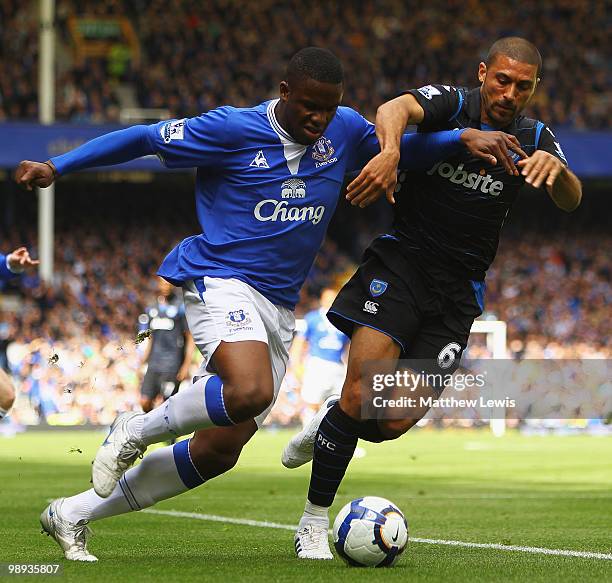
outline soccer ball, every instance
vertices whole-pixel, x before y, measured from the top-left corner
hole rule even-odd
[[[350,566],[371,566],[380,567],[393,565],[406,547],[408,540],[408,524],[403,514],[396,505],[381,497],[368,496],[354,500],[344,506],[335,519],[333,530],[333,538],[336,551]]]

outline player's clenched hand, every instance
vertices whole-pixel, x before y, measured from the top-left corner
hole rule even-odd
[[[54,182],[56,175],[55,169],[51,162],[41,163],[27,160],[23,160],[18,166],[15,175],[15,182],[30,191],[34,186],[44,188],[49,186]]]
[[[395,203],[393,195],[397,180],[397,168],[399,161],[399,152],[395,153],[381,152],[369,161],[356,178],[348,185],[346,197],[352,205],[363,208],[376,201],[384,193],[391,204]]]
[[[484,131],[468,128],[461,134],[461,140],[473,156],[480,158],[489,162],[493,165],[501,164],[510,175],[518,176],[519,172],[512,159],[511,150],[523,158],[527,158],[527,154],[521,149],[520,144],[515,136],[499,131]]]
[[[565,165],[555,156],[543,150],[536,150],[533,155],[523,160],[519,161],[518,165],[521,167],[521,173],[525,178],[526,182],[536,188],[540,187],[545,183],[547,188],[552,189],[554,183],[557,178],[565,169]]]
[[[26,247],[19,247],[7,256],[7,259],[9,267],[13,272],[18,273],[29,267],[35,266],[39,264],[39,260],[32,260]]]

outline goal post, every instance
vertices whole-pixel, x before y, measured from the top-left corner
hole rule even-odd
[[[486,345],[488,350],[491,354],[493,359],[504,359],[507,355],[507,327],[506,322],[498,320],[475,320],[471,329],[472,334],[479,333],[486,334]],[[500,437],[504,435],[506,428],[506,422],[504,417],[497,419],[490,419],[489,423],[493,435]],[[304,332],[306,329],[306,322],[302,319],[296,319],[296,332]]]
[[[471,329],[471,333],[481,333],[486,334],[486,338],[487,348],[491,354],[493,359],[504,359],[507,355],[507,327],[506,322],[498,320],[475,320]],[[490,419],[489,423],[492,432],[496,437],[500,437],[504,435],[506,427],[506,422],[504,417],[496,419]]]

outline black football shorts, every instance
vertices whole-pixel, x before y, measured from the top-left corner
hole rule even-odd
[[[151,370],[149,366],[146,372],[141,387],[141,395],[145,398],[152,400],[156,398],[160,394],[166,399],[176,392],[179,384],[176,378],[177,372],[159,372]]]
[[[332,324],[350,337],[355,325],[363,325],[379,331],[394,339],[401,348],[401,359],[429,361],[433,363],[432,372],[452,373],[457,367],[467,343],[473,321],[483,312],[484,282],[472,281],[420,260],[416,255],[402,254],[397,239],[387,235],[375,240],[365,252],[361,265],[339,293],[327,315]]]

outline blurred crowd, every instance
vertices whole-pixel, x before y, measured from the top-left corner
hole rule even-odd
[[[345,103],[373,118],[378,105],[407,88],[435,82],[475,86],[477,65],[497,37],[518,34],[538,45],[545,59],[541,83],[528,114],[543,119],[554,128],[609,129],[612,111],[606,1],[546,0],[495,5],[479,0],[433,0],[423,3],[390,0],[310,2],[275,0],[244,1],[234,0],[56,0],[57,48],[56,118],[62,121],[96,123],[119,121],[122,95],[130,94],[138,107],[166,109],[172,117],[192,116],[226,103],[244,107],[274,96],[289,56],[306,45],[329,46],[343,61],[346,72]],[[166,252],[180,239],[199,230],[184,217],[193,216],[192,208],[159,206],[149,197],[146,212],[127,196],[119,203],[123,213],[107,212],[112,205],[79,196],[70,203],[71,213],[58,212],[54,282],[45,286],[36,275],[27,275],[3,290],[18,306],[0,313],[0,366],[11,370],[20,395],[12,418],[14,423],[107,424],[119,410],[138,408],[140,382],[144,373],[143,344],[135,344],[138,315],[155,300],[155,269]],[[611,314],[610,231],[592,231],[587,227],[574,234],[543,232],[539,225],[524,232],[505,234],[500,251],[487,279],[486,317],[508,322],[508,355],[513,358],[611,358]],[[38,115],[38,3],[33,0],[0,1],[0,120],[35,120]],[[372,214],[336,221],[336,236],[327,239],[308,278],[296,315],[300,317],[317,306],[320,289],[329,285],[339,287],[351,272],[378,225],[389,220],[388,211],[372,221]],[[138,59],[128,46],[118,42],[105,58],[84,58],[76,53],[69,25],[72,17],[123,18],[133,27],[139,42]],[[273,425],[299,423],[305,409],[300,397],[301,363],[291,363],[279,400],[268,422]],[[36,255],[34,228],[4,230],[0,250],[12,249],[25,242]],[[475,334],[470,350],[472,356],[487,356],[484,339]],[[96,221],[83,219],[91,207],[96,209]]]
[[[302,46],[315,45],[329,47],[342,59],[346,72],[345,102],[372,119],[379,104],[406,89],[435,82],[471,86],[477,84],[476,69],[493,40],[502,36],[521,35],[537,44],[545,60],[540,87],[528,113],[549,123],[553,128],[610,129],[612,102],[610,98],[609,30],[605,0],[541,0],[537,2],[498,3],[493,7],[483,0],[431,0],[427,2],[384,0],[309,2],[278,0],[241,1],[237,0],[57,0],[58,50],[57,119],[93,123],[118,120],[120,89],[130,88],[139,107],[168,109],[172,117],[193,116],[225,103],[248,107],[276,94],[276,88],[289,56]],[[38,23],[34,0],[4,0],[0,5],[0,119],[36,119],[37,112]],[[140,44],[138,58],[121,42],[105,58],[77,59],[68,26],[70,16],[87,16],[96,19],[124,17],[131,23]]]
[[[59,227],[55,279],[48,287],[33,274],[20,278],[7,295],[18,294],[19,310],[0,313],[0,361],[13,374],[19,394],[13,420],[20,423],[83,424],[107,424],[117,412],[138,407],[140,383],[145,370],[143,354],[146,341],[137,344],[138,315],[156,299],[155,268],[177,237],[189,234],[193,225],[173,222],[171,216],[165,221],[146,220],[146,226],[136,227],[118,218],[97,219],[97,223],[66,221],[70,228]],[[611,323],[612,277],[610,270],[611,236],[596,232],[572,237],[530,231],[505,238],[487,281],[485,318],[506,320],[508,327],[508,356],[512,358],[594,359],[612,357]],[[350,275],[359,257],[344,253],[332,238],[328,238],[311,272],[295,316],[299,318],[316,307],[322,286],[339,286]],[[298,424],[306,409],[299,395],[303,363],[292,361],[279,401],[268,421],[272,425]],[[490,357],[483,334],[475,334],[467,354],[471,358]],[[0,242],[0,248],[14,248],[16,233]],[[195,353],[192,372],[196,371],[200,360]]]

